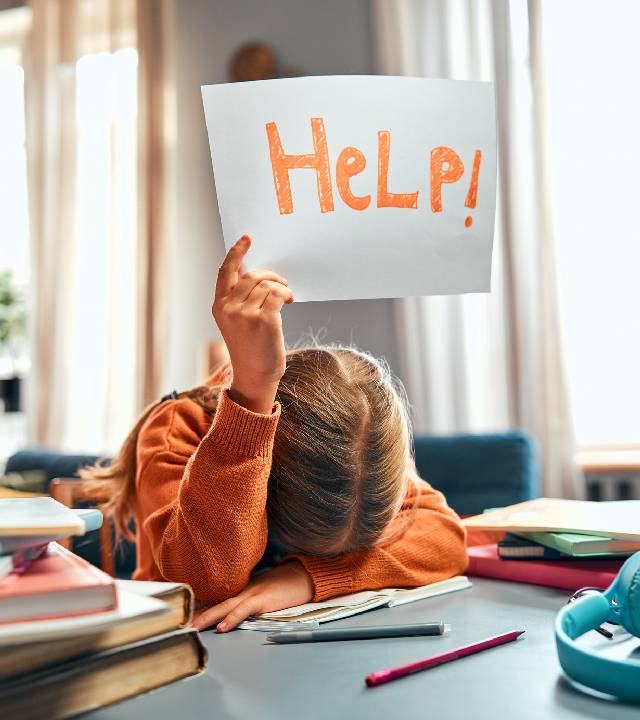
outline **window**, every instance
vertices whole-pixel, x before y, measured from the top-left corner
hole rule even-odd
[[[640,225],[638,217],[638,173],[640,165],[640,95],[637,90],[637,69],[640,65],[640,45],[636,37],[640,21],[640,3],[620,2],[605,4],[592,0],[567,0],[544,3],[543,28],[549,101],[549,123],[561,314],[572,405],[578,442],[582,448],[605,445],[640,445]]]
[[[31,197],[46,207],[46,191],[59,180],[55,168],[64,168],[66,206],[55,200],[64,215],[65,234],[61,277],[56,276],[56,345],[64,350],[52,371],[63,395],[64,413],[56,428],[61,449],[100,453],[116,450],[136,415],[135,377],[137,302],[137,111],[138,55],[136,50],[135,2],[119,2],[116,13],[107,0],[86,0],[76,6],[77,14],[73,27],[77,61],[58,62],[53,55],[42,83],[51,82],[47,98],[50,122],[37,127],[36,136],[46,136],[52,170]],[[31,252],[29,245],[25,129],[24,72],[22,66],[22,47],[31,26],[31,12],[27,7],[0,13],[0,206],[2,213],[2,232],[0,236],[0,272],[9,269],[22,289],[29,289]],[[19,430],[15,430],[15,417],[0,413],[0,459],[26,441],[24,415]],[[25,341],[18,371],[23,378],[28,375],[28,345]],[[65,114],[59,117],[59,80],[74,92],[63,97]],[[0,378],[7,377],[9,361],[0,349]],[[60,128],[69,141],[61,151],[59,139]],[[29,118],[37,124],[43,117]],[[59,162],[63,154],[66,166]]]
[[[135,355],[136,331],[136,291],[137,89],[137,52],[131,47],[115,51],[84,55],[76,63],[76,157],[77,179],[75,244],[70,261],[69,279],[68,352],[71,358],[82,358],[81,362],[68,363],[67,372],[68,401],[66,407],[64,446],[70,449],[99,452],[116,450],[135,416],[134,376],[131,360]],[[110,400],[114,395],[119,399],[116,405]]]
[[[29,26],[30,12],[26,7],[0,12],[0,120],[0,211],[2,215],[2,224],[0,234],[0,273],[10,273],[11,284],[25,298],[30,277],[27,180],[26,176],[24,74],[22,63],[22,44]],[[29,369],[27,340],[21,337],[7,341],[0,348],[0,380],[15,383],[12,378],[25,376]],[[26,419],[23,412],[0,412],[0,461],[24,444],[26,437]]]
[[[25,140],[24,71],[22,65],[22,41],[28,27],[29,12],[25,9],[0,12],[0,114],[0,205],[2,216],[0,271],[10,271],[17,286],[24,291],[29,281],[29,238]],[[0,376],[25,369],[26,349],[22,349],[20,356],[11,358],[6,354],[0,355]],[[18,363],[18,368],[9,367],[13,363]]]

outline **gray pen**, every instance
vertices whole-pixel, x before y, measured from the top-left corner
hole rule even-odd
[[[279,632],[267,635],[267,641],[277,643],[294,643],[328,641],[358,640],[382,638],[417,636],[429,636],[442,635],[451,628],[442,621],[438,622],[383,626],[354,627],[335,629],[306,630]]]

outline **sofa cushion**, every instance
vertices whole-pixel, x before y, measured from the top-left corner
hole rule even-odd
[[[442,436],[416,436],[414,441],[416,465],[420,476],[444,493],[450,505],[461,515],[477,514],[488,508],[509,505],[539,496],[539,481],[535,447],[531,438],[523,432],[514,431],[498,434]]]

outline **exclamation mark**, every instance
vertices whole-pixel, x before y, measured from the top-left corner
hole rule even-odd
[[[480,150],[476,150],[475,153],[471,179],[465,202],[465,207],[471,208],[475,208],[477,204],[478,181],[480,165],[482,156]],[[472,227],[473,219],[471,216],[467,216],[464,222],[466,228]]]

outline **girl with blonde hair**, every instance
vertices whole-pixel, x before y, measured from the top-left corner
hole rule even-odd
[[[384,365],[362,352],[340,347],[311,347],[285,352],[280,309],[294,300],[286,280],[271,271],[242,272],[242,260],[251,245],[245,235],[230,250],[219,270],[212,312],[229,351],[230,362],[213,374],[203,386],[173,396],[148,408],[129,435],[114,463],[82,471],[97,496],[109,498],[103,507],[122,535],[136,540],[137,555],[136,579],[189,582],[200,602],[211,607],[199,615],[198,627],[216,624],[219,632],[229,631],[251,615],[367,589],[418,586],[461,573],[466,565],[465,532],[457,516],[447,505],[444,497],[416,475],[411,450],[411,433],[402,392]],[[271,567],[255,575],[268,546]],[[135,520],[135,537],[130,529],[130,520]]]

